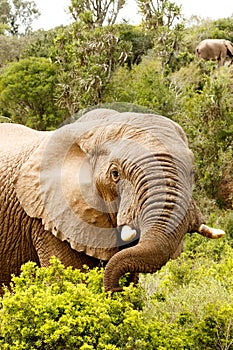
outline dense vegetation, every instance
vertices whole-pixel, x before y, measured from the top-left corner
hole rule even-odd
[[[1,349],[7,349],[160,349],[233,349],[233,286],[232,281],[233,259],[233,176],[233,67],[227,65],[216,70],[216,62],[197,62],[194,53],[196,43],[205,38],[225,38],[233,41],[232,17],[214,21],[197,18],[187,21],[182,16],[181,8],[167,0],[157,1],[157,5],[145,7],[145,1],[136,1],[142,14],[142,24],[136,27],[126,23],[116,24],[117,13],[126,1],[108,1],[113,5],[111,13],[94,12],[83,5],[89,2],[72,0],[70,8],[74,23],[66,27],[60,27],[47,31],[31,32],[30,12],[33,16],[39,15],[32,1],[14,1],[15,10],[6,6],[9,0],[0,0],[0,8],[6,11],[0,22],[0,122],[21,123],[40,130],[50,130],[77,118],[84,109],[102,105],[122,110],[149,110],[166,116],[180,123],[185,130],[195,157],[196,184],[194,194],[210,224],[226,229],[226,237],[219,241],[209,241],[196,235],[187,236],[185,251],[178,260],[169,262],[166,267],[152,276],[141,276],[139,288],[125,288],[124,292],[108,298],[102,287],[102,271],[90,271],[86,274],[66,269],[54,258],[50,268],[38,268],[31,262],[22,267],[22,276],[14,278],[13,292],[7,292],[1,302],[0,317]],[[25,22],[18,24],[23,17],[21,5],[24,5]]]
[[[170,262],[159,272],[153,275],[142,275],[139,287],[125,287],[123,292],[108,296],[104,293],[102,284],[103,270],[91,270],[85,274],[78,270],[66,269],[55,259],[51,259],[51,266],[47,268],[39,268],[30,262],[23,266],[21,276],[13,279],[15,285],[12,295],[8,290],[2,300],[0,349],[24,350],[39,349],[43,350],[58,349],[104,350],[139,349],[143,350],[186,349],[194,350],[221,349],[233,349],[233,325],[232,321],[233,307],[233,283],[232,279],[233,259],[233,248],[226,242],[205,242],[201,239],[195,239],[195,249],[190,249],[178,259]]]

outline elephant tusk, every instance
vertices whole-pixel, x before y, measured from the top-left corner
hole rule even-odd
[[[226,233],[223,230],[209,227],[209,226],[203,224],[201,224],[197,231],[202,235],[208,238],[217,239],[222,237]]]
[[[133,229],[130,227],[125,225],[125,227],[124,225],[121,231],[121,239],[126,242],[131,240],[136,237],[137,233],[135,229]]]

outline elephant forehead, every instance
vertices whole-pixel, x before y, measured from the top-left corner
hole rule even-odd
[[[133,130],[131,135],[127,134],[117,140],[111,141],[111,140],[103,144],[99,149],[98,154],[101,155],[102,153],[104,159],[108,158],[110,160],[115,159],[121,161],[137,162],[138,159],[140,159],[152,157],[157,159],[162,157],[169,156],[172,158],[182,160],[187,158],[192,160],[192,153],[182,140],[181,138],[177,137],[166,137],[159,132],[158,135],[149,133],[145,133],[138,135],[133,133]],[[106,158],[105,155],[109,155]]]
[[[174,130],[176,124],[170,119],[160,115],[132,113],[127,112],[125,113],[120,113],[116,114],[110,113],[103,119],[100,118],[99,120],[95,119],[90,121],[83,117],[75,123],[74,122],[75,126],[71,127],[74,131],[77,125],[78,130],[82,129],[86,131],[94,130],[94,133],[99,134],[97,133],[101,132],[102,136],[112,136],[116,137],[119,133],[119,136],[128,131],[132,128],[136,128],[138,132],[141,130],[145,132],[146,131],[156,132],[156,130],[162,132],[164,128],[165,128],[172,133]]]
[[[93,136],[93,146],[104,144],[106,145],[108,143],[114,145],[114,142],[116,142],[120,145],[129,147],[138,144],[148,149],[152,149],[156,147],[164,147],[166,148],[168,144],[173,144],[174,146],[179,145],[178,147],[187,146],[184,141],[185,135],[183,131],[183,140],[177,129],[177,125],[172,122],[166,120],[159,124],[152,124],[149,120],[145,120],[141,118],[136,120],[134,119],[123,123],[121,122],[116,122],[112,124],[104,125],[98,128]]]

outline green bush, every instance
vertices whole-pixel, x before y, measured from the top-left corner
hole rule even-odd
[[[148,323],[148,332],[151,337],[151,349],[187,349],[193,350],[222,349],[233,349],[233,282],[232,278],[233,264],[233,249],[226,243],[222,240],[217,241],[206,241],[206,245],[203,241],[201,246],[195,251],[189,250],[183,253],[179,259],[170,262],[153,276],[147,275],[141,277],[141,285],[146,291],[149,297],[145,306],[142,312]]]
[[[115,73],[108,85],[103,96],[103,102],[126,102],[146,107],[152,110],[156,113],[164,115],[168,117],[172,115],[175,110],[176,94],[170,87],[170,81],[165,77],[163,75],[161,71],[161,63],[154,57],[145,57],[138,66],[134,66],[131,71],[124,67],[119,68]]]
[[[63,121],[64,110],[57,107],[55,99],[55,90],[57,82],[55,65],[51,63],[49,59],[41,57],[32,57],[9,63],[2,71],[0,75],[0,114],[11,119],[14,123],[20,123],[33,128],[41,130],[48,130],[57,126]]]
[[[121,344],[125,344],[126,349],[137,344],[143,344],[143,336],[145,328],[139,309],[143,305],[138,288],[131,292],[132,288],[128,288],[122,293],[111,298],[103,292],[102,281],[102,275],[103,271],[93,270],[83,273],[78,270],[65,269],[61,263],[54,258],[49,268],[39,268],[32,261],[23,266],[21,277],[13,277],[13,293],[7,290],[2,301],[1,318],[1,334],[3,339],[0,343],[3,349],[21,350],[34,349],[83,349],[121,349]]]
[[[233,325],[232,321],[233,309],[233,282],[232,278],[233,264],[233,249],[224,240],[212,241],[201,238],[202,242],[193,249],[186,250],[177,260],[172,260],[158,272],[153,275],[140,275],[140,285],[136,288],[131,286],[125,287],[123,292],[111,294],[104,292],[102,282],[103,270],[95,269],[83,273],[78,270],[64,269],[63,265],[55,258],[51,259],[51,266],[47,268],[40,268],[30,262],[23,266],[21,276],[13,278],[12,290],[6,292],[1,302],[0,317],[1,349],[14,350],[82,349],[89,350],[123,350],[138,349],[142,350],[187,349],[193,350],[222,349],[233,349]],[[187,239],[197,240],[195,234]]]
[[[217,71],[215,62],[204,62],[199,65],[193,63],[188,67],[186,67],[175,73],[170,77],[172,83],[173,89],[177,91],[177,106],[181,106],[172,117],[172,118],[183,126],[188,138],[190,146],[194,153],[195,157],[195,172],[196,176],[195,187],[195,193],[202,199],[207,197],[216,201],[220,207],[224,207],[227,202],[230,206],[231,194],[224,184],[228,178],[230,183],[232,168],[232,156],[233,134],[232,132],[233,124],[232,72],[230,67],[222,67]],[[203,207],[207,206],[204,203]]]

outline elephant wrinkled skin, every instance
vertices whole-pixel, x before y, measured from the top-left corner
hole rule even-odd
[[[201,41],[196,48],[196,56],[200,59],[209,60],[213,60],[218,62],[218,67],[222,66],[225,64],[227,57],[231,57],[231,61],[230,64],[232,64],[233,60],[233,45],[229,40],[221,39],[206,39],[202,41]]]
[[[138,273],[145,272],[152,273],[159,269],[171,258],[176,258],[181,252],[184,235],[188,232],[198,232],[206,237],[217,238],[223,236],[223,231],[206,227],[203,217],[192,198],[193,170],[193,156],[182,128],[166,117],[151,114],[119,113],[113,110],[97,109],[86,114],[73,124],[66,125],[55,131],[47,132],[36,131],[21,125],[0,124],[1,160],[0,185],[0,213],[1,217],[0,226],[0,284],[9,284],[12,273],[19,274],[21,265],[29,260],[34,261],[40,266],[47,266],[51,256],[56,255],[65,266],[80,268],[85,264],[91,267],[98,266],[100,261],[106,264],[104,276],[105,291],[119,291],[119,278],[129,271],[131,281],[136,281]]]

